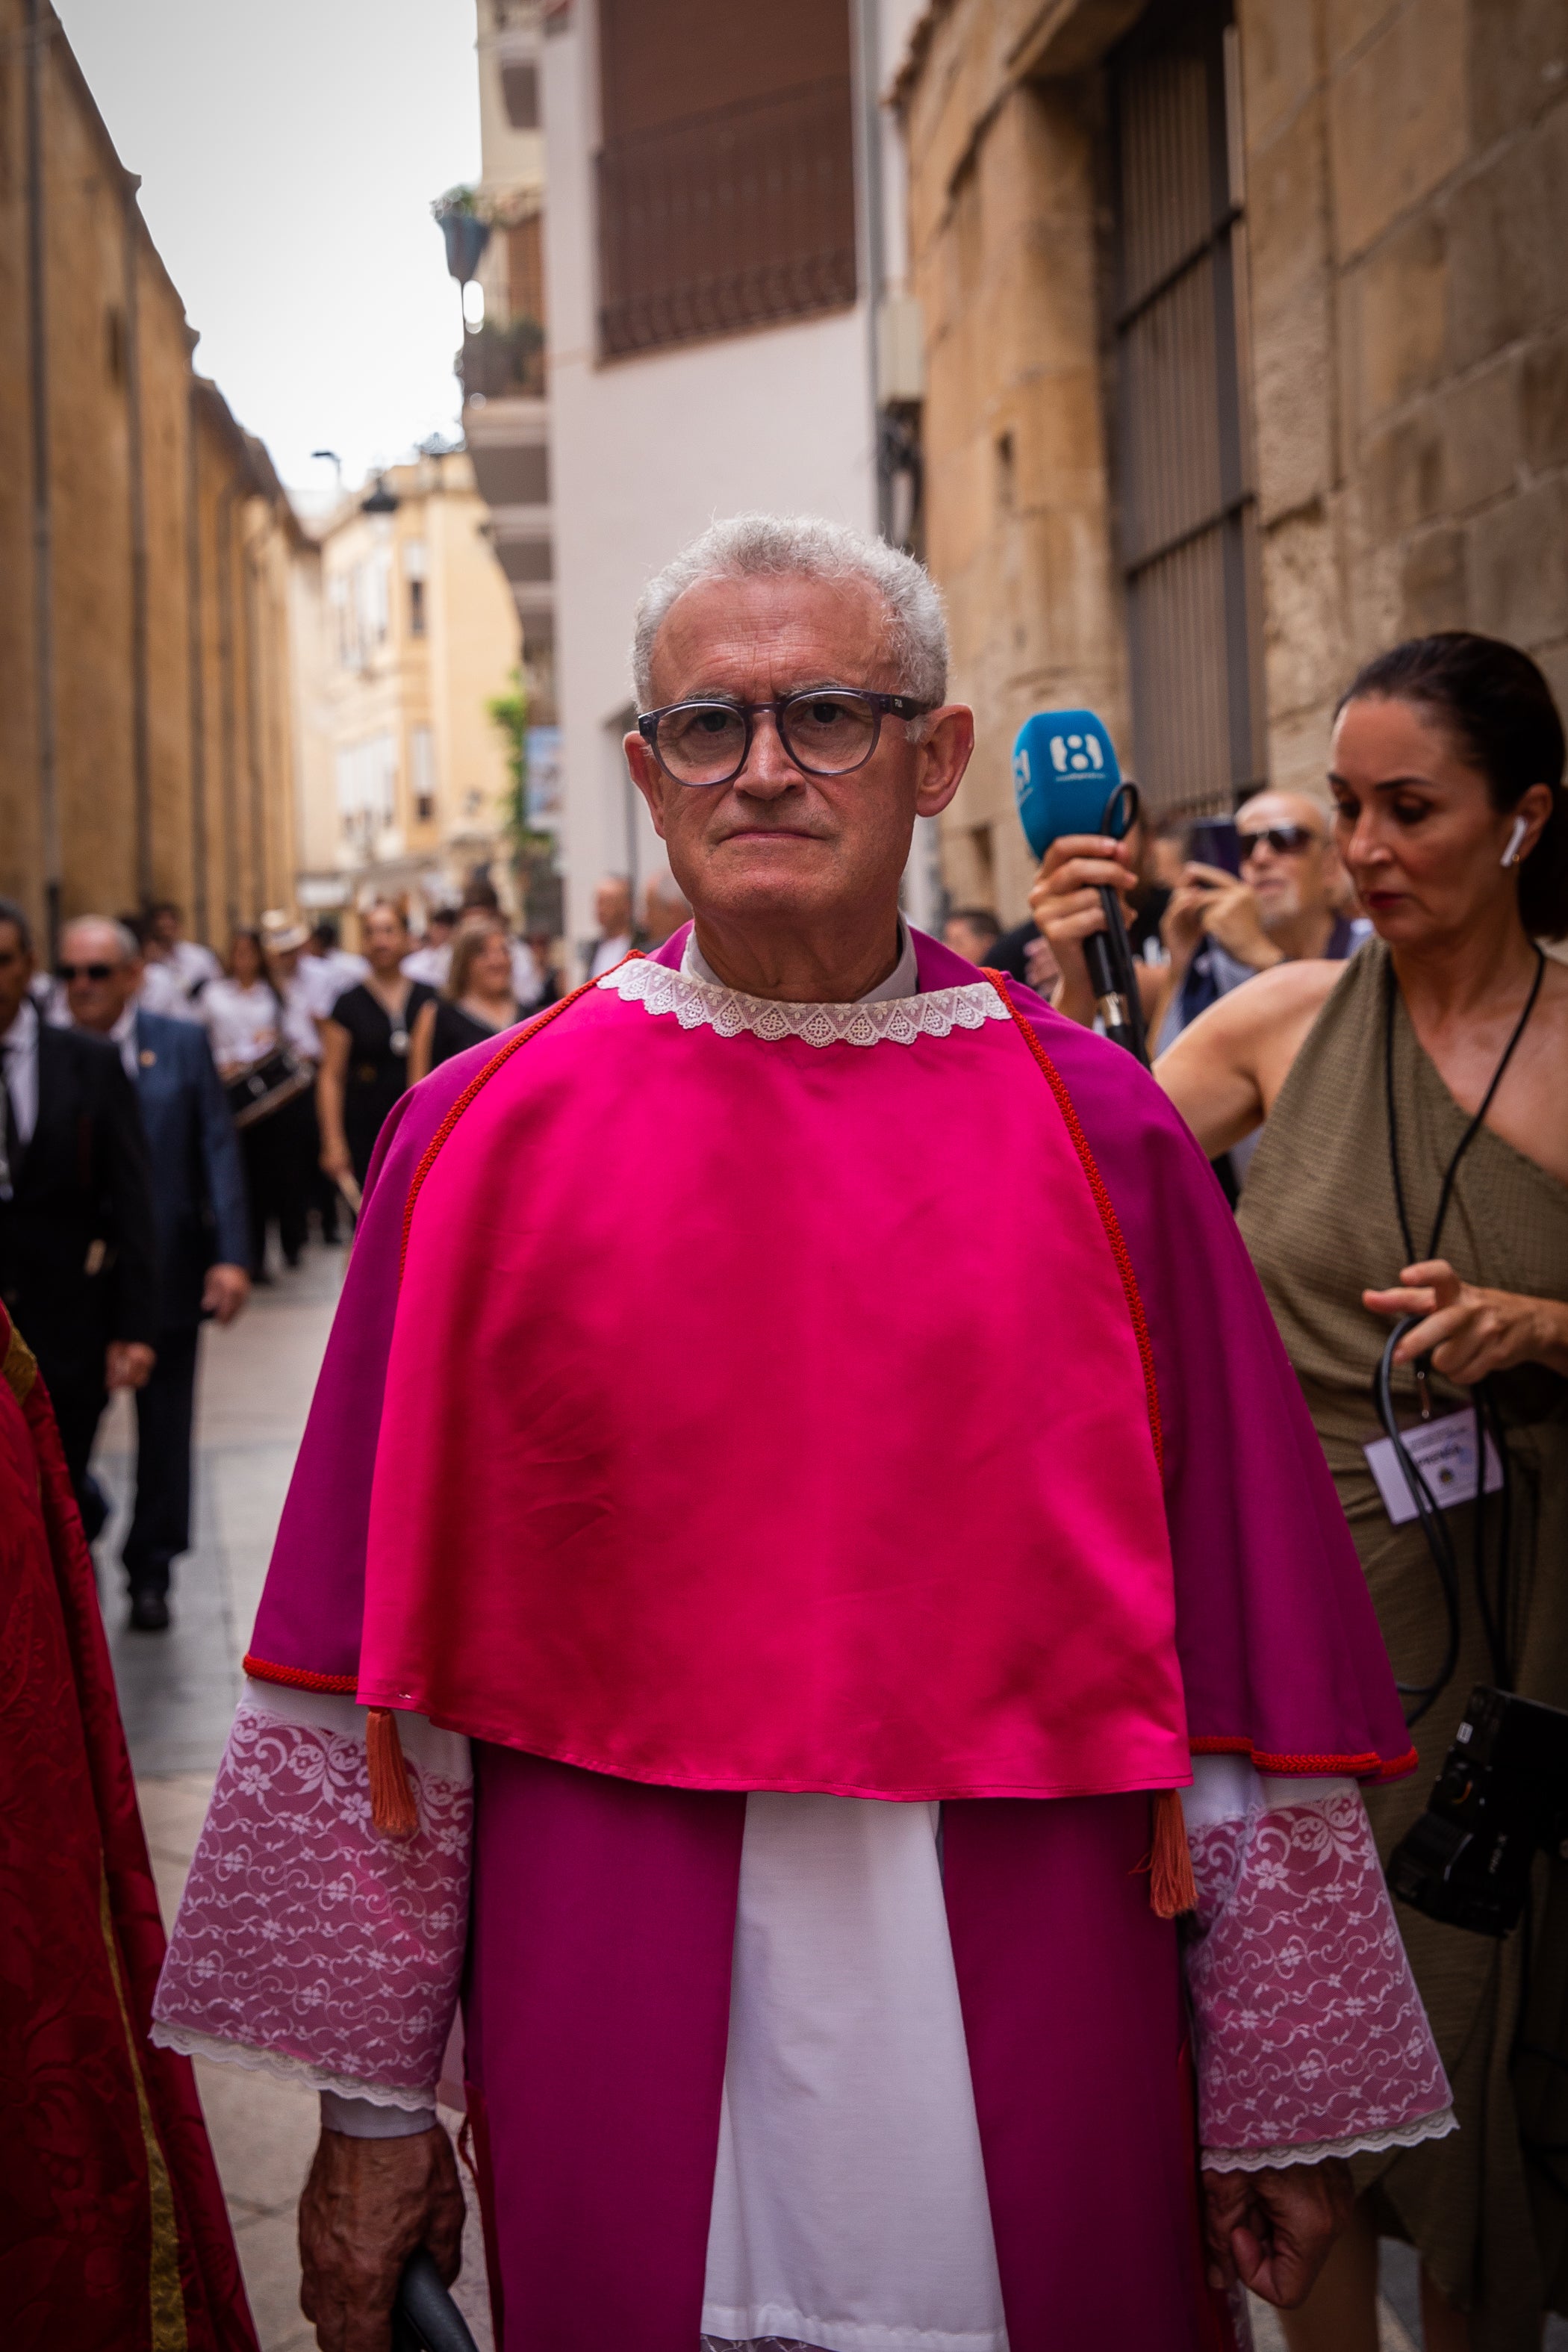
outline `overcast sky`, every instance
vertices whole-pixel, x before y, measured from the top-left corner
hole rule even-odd
[[[459,394],[450,366],[461,334],[459,303],[428,204],[452,184],[477,178],[480,160],[472,0],[55,0],[123,164],[142,175],[141,206],[199,338],[195,364],[217,382],[241,423],[264,439],[284,480],[310,491],[331,488],[331,467],[310,462],[314,448],[336,448],[350,479],[404,456],[426,435],[457,429]]]

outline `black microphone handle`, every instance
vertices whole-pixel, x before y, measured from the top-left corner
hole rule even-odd
[[[441,2281],[429,2252],[421,2247],[412,2255],[403,2273],[394,2315],[393,2352],[479,2352],[471,2331]]]
[[[1084,952],[1098,1015],[1108,1037],[1147,1066],[1148,1057],[1143,1037],[1141,1002],[1137,994],[1135,970],[1116,892],[1106,887],[1100,894],[1106,906],[1108,929],[1089,934],[1084,940]]]

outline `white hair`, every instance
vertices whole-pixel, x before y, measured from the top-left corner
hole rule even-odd
[[[141,960],[142,948],[129,926],[113,918],[89,914],[70,919],[62,929],[61,944],[73,930],[83,929],[98,929],[111,935],[119,950],[119,961],[126,963]]]
[[[921,563],[886,542],[826,519],[746,513],[717,521],[648,581],[636,608],[631,668],[640,709],[653,705],[652,658],[658,633],[673,604],[689,589],[706,581],[794,576],[831,583],[861,580],[879,594],[887,617],[887,650],[899,691],[931,708],[945,699],[948,659],[947,632],[941,593]]]

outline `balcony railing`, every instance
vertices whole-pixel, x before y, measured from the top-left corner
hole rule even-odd
[[[852,303],[857,292],[851,94],[847,76],[836,78],[621,138],[597,157],[602,351],[606,357],[645,351]]]
[[[504,326],[488,323],[476,331],[467,331],[458,366],[465,398],[520,396],[542,397],[544,391],[544,331],[537,320],[524,316]]]

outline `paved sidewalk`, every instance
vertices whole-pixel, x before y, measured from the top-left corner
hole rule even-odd
[[[105,1420],[94,1467],[118,1507],[97,1548],[100,1590],[165,1924],[172,1922],[240,1688],[242,1660],[342,1278],[343,1252],[311,1249],[300,1268],[258,1293],[233,1329],[205,1332],[198,1393],[195,1547],[176,1569],[174,1628],[164,1636],[129,1633],[117,1555],[133,1465],[134,1415],[128,1400],[118,1398]],[[316,2339],[300,2309],[295,2207],[318,2134],[316,2094],[260,2073],[196,2061],[198,2081],[263,2352],[304,2352]],[[463,2274],[456,2292],[482,2352],[494,2352],[476,2212],[470,2210]]]

